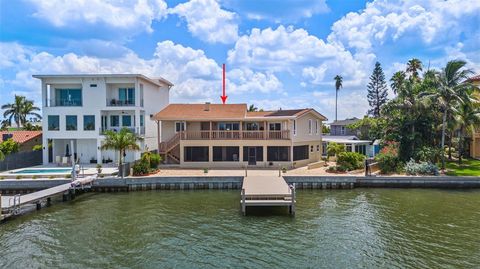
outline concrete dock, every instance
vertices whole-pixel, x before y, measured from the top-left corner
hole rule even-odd
[[[293,185],[289,186],[283,178],[284,177],[266,176],[252,176],[244,178],[242,187],[241,196],[242,213],[246,216],[247,207],[260,206],[285,206],[289,208],[289,212],[293,215],[295,214],[295,189]]]

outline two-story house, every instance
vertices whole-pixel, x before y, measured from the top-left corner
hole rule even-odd
[[[157,129],[157,123],[150,118],[160,109],[164,108],[169,102],[169,91],[173,84],[162,78],[151,78],[138,74],[79,74],[77,75],[36,75],[32,76],[41,80],[43,124],[43,164],[62,161],[67,157],[72,157],[82,163],[99,163],[111,161],[116,162],[119,156],[114,151],[101,149],[102,142],[105,138],[104,133],[107,130],[117,131],[122,128],[127,128],[144,139],[140,144],[141,149],[156,149],[158,144]],[[125,161],[131,161],[140,158],[140,152],[126,152]],[[72,141],[74,149],[71,149]]]
[[[259,167],[300,166],[320,160],[321,155],[322,123],[326,118],[313,109],[280,110],[276,111],[248,112],[246,104],[170,104],[154,116],[161,126],[159,136],[162,141],[159,145],[159,151],[165,158],[169,162],[179,163],[181,167],[234,167],[255,166]]]
[[[372,141],[366,140],[360,140],[357,136],[357,130],[352,129],[347,126],[355,123],[361,119],[355,117],[348,119],[335,121],[329,124],[330,126],[330,134],[325,135],[323,138],[323,144],[322,146],[323,150],[322,155],[325,156],[327,155],[327,151],[328,143],[332,143],[343,144],[346,151],[351,152],[356,152],[360,153],[369,157],[373,157],[378,151],[378,145],[373,145]]]

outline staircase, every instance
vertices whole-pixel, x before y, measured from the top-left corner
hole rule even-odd
[[[159,154],[164,155],[164,160],[168,161],[169,158],[175,162],[180,164],[180,156],[178,156],[173,152],[175,148],[179,146],[180,144],[181,134],[180,132],[176,134],[171,138],[171,139],[165,142],[161,142],[159,146]]]

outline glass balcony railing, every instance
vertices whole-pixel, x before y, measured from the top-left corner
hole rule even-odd
[[[109,106],[135,106],[135,100],[133,99],[128,100],[112,99],[107,99],[106,105]]]

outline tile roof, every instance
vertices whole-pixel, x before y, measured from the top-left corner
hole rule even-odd
[[[153,117],[158,120],[199,120],[222,119],[244,119],[247,109],[247,104],[230,104],[226,105],[220,104],[208,104],[209,108],[210,109],[206,110],[206,104],[170,104],[162,110]]]
[[[476,75],[470,78],[469,77],[469,81],[480,81],[480,74],[478,75]]]
[[[0,142],[3,142],[3,135],[6,134],[11,134],[13,135],[12,138],[15,142],[17,142],[21,144],[26,142],[34,138],[38,137],[42,135],[42,131],[0,131]]]
[[[206,110],[206,104],[170,104],[165,108],[153,117],[157,120],[205,120],[234,119],[279,117],[297,117],[309,112],[314,112],[321,118],[327,119],[324,116],[312,109],[295,109],[271,111],[263,111],[247,112],[247,104],[209,104],[209,110]]]

